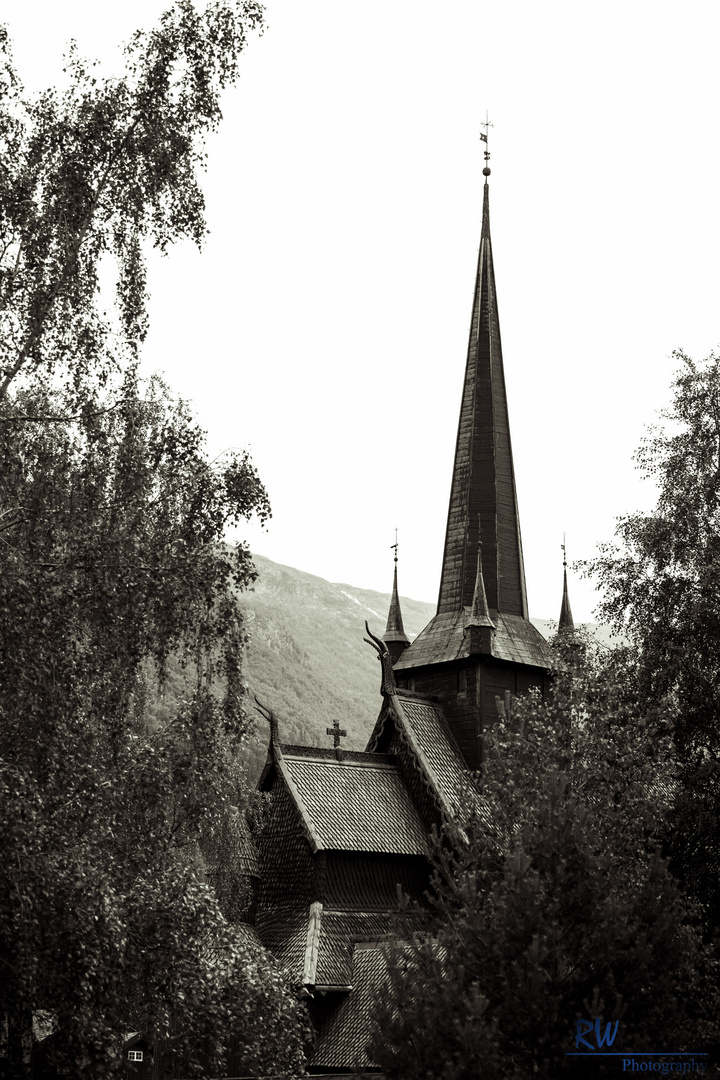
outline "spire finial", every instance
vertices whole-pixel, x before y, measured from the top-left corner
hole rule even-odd
[[[487,182],[487,178],[491,173],[489,166],[490,156],[488,140],[489,129],[494,126],[492,122],[489,121],[487,109],[486,112],[486,120],[480,125],[486,130],[480,133],[480,138],[485,144],[484,158],[485,160],[485,166],[483,170],[483,174],[486,178],[486,184]]]
[[[393,545],[391,545],[391,549],[394,549],[394,561],[396,565],[398,561],[398,531],[396,526],[395,531],[395,541]]]

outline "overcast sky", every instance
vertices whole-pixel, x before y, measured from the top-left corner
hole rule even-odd
[[[720,8],[716,3],[610,0],[604,4],[403,0],[268,0],[266,33],[248,46],[241,82],[226,98],[224,126],[212,139],[205,187],[211,235],[201,255],[188,246],[151,263],[152,327],[144,356],[148,370],[162,370],[175,391],[193,402],[213,455],[230,446],[249,447],[274,504],[268,531],[247,530],[254,551],[329,579],[387,591],[391,585],[394,529],[400,530],[400,591],[419,599],[436,600],[479,235],[483,165],[479,131],[487,108],[491,121],[491,221],[512,435],[531,615],[557,619],[561,596],[563,531],[571,560],[591,557],[598,543],[612,538],[616,516],[653,505],[653,490],[635,474],[631,454],[668,399],[676,347],[700,359],[720,342],[720,228],[717,55]],[[150,26],[168,3],[130,0],[114,5],[64,0],[5,0],[0,15],[10,26],[18,67],[28,89],[38,89],[60,78],[63,47],[75,36],[82,52],[117,73],[122,62],[117,47],[138,26]],[[593,588],[573,575],[570,594],[576,620],[592,618]]]

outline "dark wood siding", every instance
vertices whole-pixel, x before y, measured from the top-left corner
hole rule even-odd
[[[474,658],[416,670],[411,673],[403,673],[398,678],[399,685],[407,685],[412,678],[415,691],[431,696],[439,702],[461,749],[467,765],[472,770],[480,769],[482,761],[482,736],[498,719],[497,698],[504,700],[506,691],[514,695],[527,693],[531,687],[537,687],[544,696],[550,679],[542,669],[483,658],[480,662]]]

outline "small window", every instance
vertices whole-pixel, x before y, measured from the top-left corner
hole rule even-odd
[[[128,1059],[132,1061],[143,1061],[143,1051],[139,1050],[128,1050]]]

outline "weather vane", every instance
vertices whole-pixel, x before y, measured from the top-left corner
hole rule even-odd
[[[486,130],[480,133],[480,138],[485,144],[484,158],[485,160],[485,167],[483,170],[483,175],[488,176],[490,175],[489,162],[490,158],[490,154],[488,146],[488,141],[489,129],[494,126],[492,122],[489,121],[487,109],[486,112],[486,120],[480,124]]]
[[[397,535],[398,531],[395,527],[395,544],[391,545],[391,549],[394,549],[394,560],[396,564],[398,561],[398,542]]]
[[[563,566],[565,567],[567,566],[566,553],[566,542],[565,544],[566,537],[564,532],[563,535],[563,542],[561,546],[561,550],[563,551]]]

